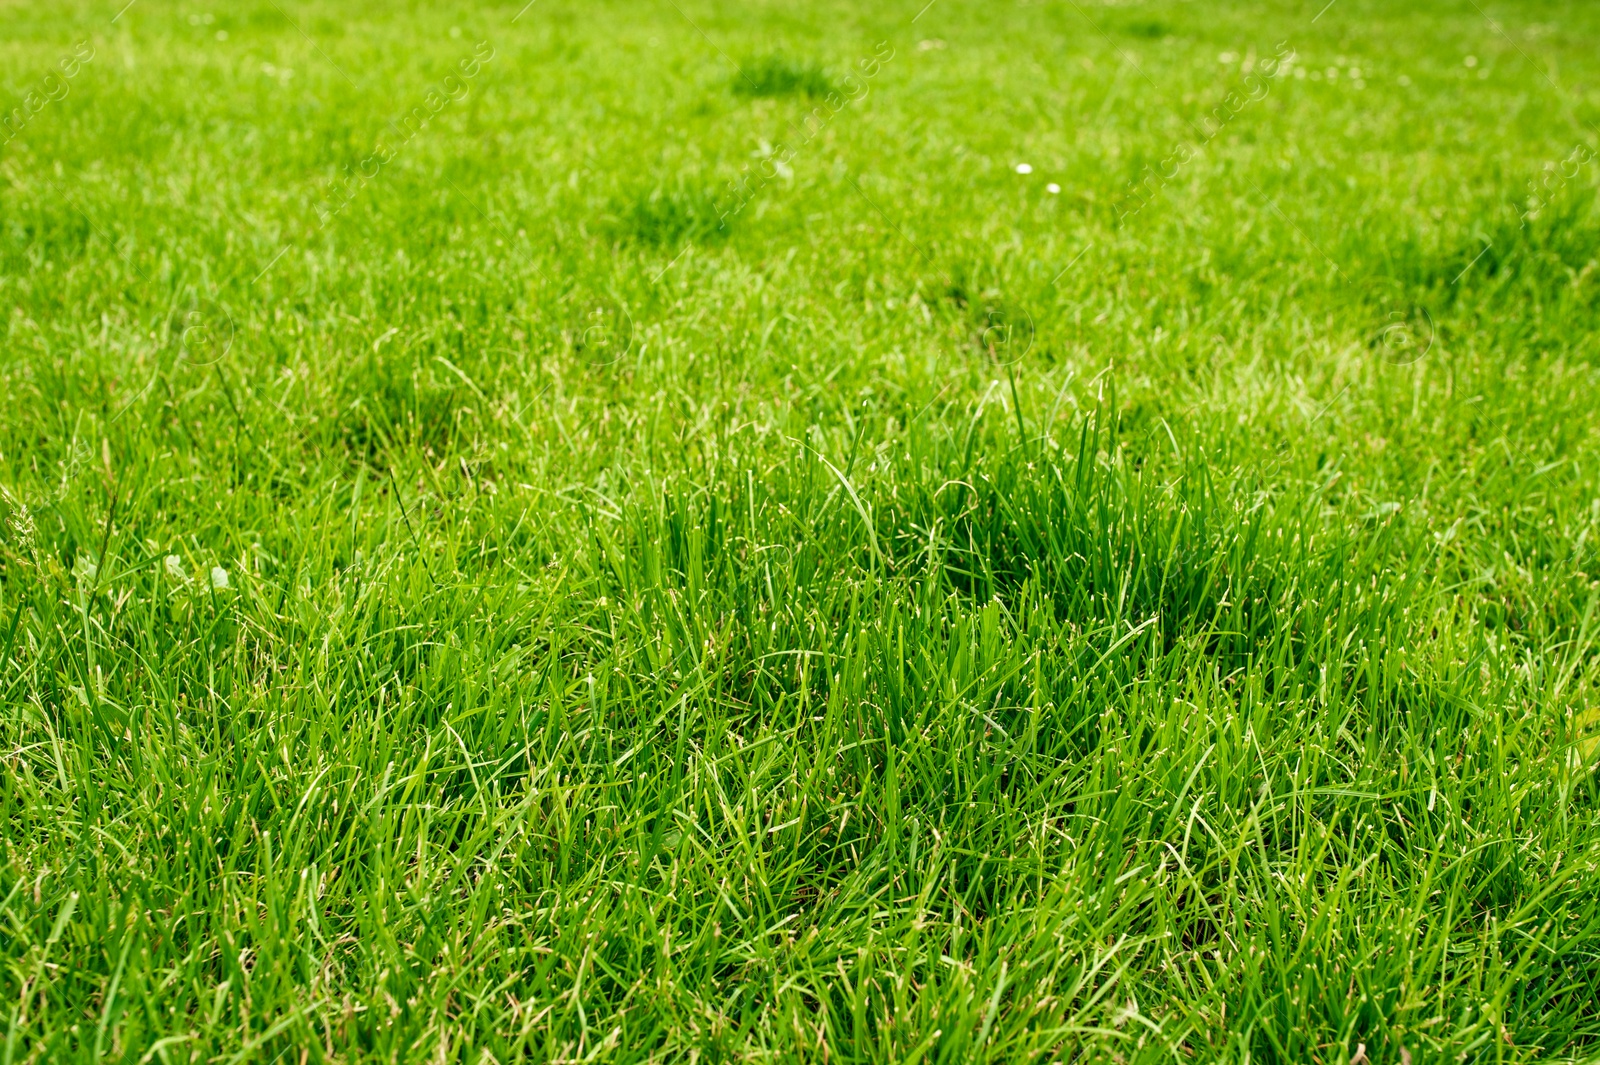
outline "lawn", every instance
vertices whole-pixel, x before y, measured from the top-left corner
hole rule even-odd
[[[0,0],[0,1025],[0,1062],[1116,1062],[1251,1061],[1367,1065],[1600,1059],[1600,103],[1600,6],[1550,0],[1185,0],[638,1]]]

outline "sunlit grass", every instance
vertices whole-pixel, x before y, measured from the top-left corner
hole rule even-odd
[[[0,4],[0,104],[80,66],[0,150],[0,1061],[1447,1061],[1593,1060],[1600,1051],[1600,665],[1597,14],[1579,6],[1126,4],[682,5],[264,3]]]

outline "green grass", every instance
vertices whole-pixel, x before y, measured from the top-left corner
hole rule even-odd
[[[743,95],[773,97],[797,94],[816,97],[828,94],[834,87],[821,67],[814,63],[797,63],[780,55],[766,55],[739,65],[731,79],[731,86],[735,92]]]
[[[1549,2],[1125,3],[728,4],[272,2],[0,3],[0,105],[22,108],[0,164],[0,1062],[1031,1061],[1486,1062],[1600,1060],[1600,205],[1600,8]]]

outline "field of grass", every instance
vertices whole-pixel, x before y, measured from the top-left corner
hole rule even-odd
[[[1600,89],[1600,6],[1549,0],[1029,0],[898,4],[401,0],[0,0],[0,907],[0,1062],[1260,1062],[1366,1064],[1600,1059]]]

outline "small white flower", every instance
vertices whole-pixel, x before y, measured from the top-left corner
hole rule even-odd
[[[167,555],[164,561],[164,567],[167,574],[177,580],[186,580],[186,575],[182,559],[176,555]]]
[[[1026,175],[1031,173],[1033,168],[1029,163],[1020,163],[1015,166],[1015,172],[1021,175]]]
[[[1061,190],[1060,184],[1050,183],[1046,185],[1046,190],[1050,195],[1059,194]]]
[[[1469,68],[1477,67],[1478,63],[1478,60],[1476,56],[1470,55],[1465,56],[1463,61],[1465,66]]]
[[[214,589],[227,589],[229,586],[229,579],[228,572],[223,568],[219,566],[214,566],[210,572],[211,584]]]

